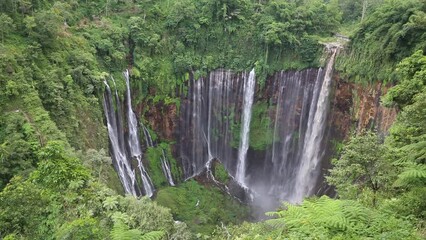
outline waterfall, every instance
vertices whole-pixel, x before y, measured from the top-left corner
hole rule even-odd
[[[318,88],[321,86],[324,75],[322,69],[308,69],[301,71],[282,71],[275,74],[266,84],[270,105],[271,103],[269,116],[274,123],[270,125],[273,128],[272,145],[265,150],[264,158],[260,170],[254,172],[250,169],[251,178],[248,185],[260,194],[273,196],[283,200],[290,200],[293,196],[296,190],[296,171],[301,163],[301,156],[304,151],[305,139],[308,123],[313,119],[311,110],[316,105],[319,93]]]
[[[124,138],[124,133],[121,131],[119,126],[120,122],[117,123],[116,114],[115,114],[111,91],[108,84],[105,80],[104,83],[106,86],[106,90],[104,94],[104,99],[103,103],[107,121],[107,125],[109,136],[111,148],[111,153],[114,164],[119,176],[121,182],[124,188],[126,194],[131,194],[135,196],[137,195],[136,184],[136,180],[135,173],[132,169],[129,162],[125,152],[124,145],[122,141]],[[118,101],[116,105],[121,105]]]
[[[338,49],[336,48],[331,49],[332,53],[326,67],[325,74],[316,106],[311,108],[310,119],[305,135],[304,150],[301,159],[301,163],[299,166],[296,177],[296,183],[295,192],[292,197],[292,201],[297,202],[301,202],[305,196],[312,194],[312,190],[314,187],[317,176],[314,175],[318,173],[316,170],[321,158],[321,145],[326,127],[326,121],[329,104],[328,100],[330,89],[335,56]]]
[[[160,149],[162,150],[162,157],[160,157],[161,167],[165,177],[170,186],[175,186],[175,184],[172,176],[171,171],[170,165],[165,153],[164,149]],[[149,131],[146,127],[145,125],[141,124],[142,125],[143,133],[144,131],[145,140],[147,147],[152,148],[150,147],[155,147],[154,141],[153,141]]]
[[[162,154],[161,163],[163,172],[165,175],[168,182],[170,186],[175,186],[175,184],[173,180],[171,172],[169,163],[165,153],[164,149],[162,149]]]
[[[246,74],[234,74],[230,71],[226,70],[218,70],[212,72],[206,77],[198,79],[191,79],[188,97],[183,99],[181,109],[180,141],[178,141],[181,161],[183,167],[185,179],[190,178],[198,174],[208,166],[208,162],[216,158],[220,160],[230,172],[236,171],[235,164],[230,159],[237,159],[237,152],[235,147],[238,147],[238,127],[239,121],[235,118],[241,115],[240,107],[242,104],[243,88],[244,80]]]
[[[129,82],[129,73],[127,71],[123,73],[126,81],[126,115],[128,126],[128,135],[126,139],[124,132],[124,128],[123,113],[119,96],[117,90],[115,92],[115,110],[114,107],[113,99],[110,87],[106,81],[103,82],[106,86],[103,104],[106,117],[110,143],[111,154],[114,165],[124,188],[126,194],[130,194],[134,196],[138,196],[144,193],[144,195],[151,197],[153,195],[154,189],[152,182],[142,162],[142,152],[139,139],[137,120],[135,115],[131,107],[131,98]],[[132,166],[132,159],[135,159],[137,163],[137,169],[140,175],[140,179],[142,183],[142,187],[138,186],[138,182],[136,178],[136,170]],[[115,81],[112,77],[112,80],[115,86]]]
[[[138,156],[142,154],[141,148],[139,142],[138,130],[137,125],[137,120],[135,115],[132,109],[131,100],[131,96],[129,78],[129,73],[127,69],[123,74],[125,78],[126,82],[126,97],[127,115],[129,135],[129,140],[130,152],[133,157],[134,157]]]
[[[147,129],[145,125],[141,124],[144,134],[145,138],[145,140],[147,147],[154,147],[154,143],[148,129]]]
[[[253,68],[244,84],[244,94],[242,122],[241,135],[237,167],[236,176],[236,180],[245,187],[246,157],[249,146],[249,136],[251,116],[255,87],[255,73]]]
[[[143,188],[146,196],[151,197],[153,194],[154,190],[152,182],[148,174],[143,165],[142,160],[142,153],[140,144],[139,139],[137,123],[136,117],[132,109],[131,98],[129,78],[129,73],[127,69],[124,73],[123,72],[126,81],[127,109],[127,115],[129,135],[129,141],[130,152],[131,156],[137,158],[138,168],[141,176]]]
[[[182,97],[180,135],[179,144],[180,156],[185,178],[190,178],[200,173],[211,160],[218,159],[240,184],[269,199],[274,198],[298,203],[305,197],[314,194],[321,183],[320,178],[321,166],[329,147],[327,124],[332,71],[337,50],[335,46],[331,51],[325,68],[314,68],[297,71],[281,71],[268,78],[262,90],[256,98],[267,108],[263,110],[261,117],[267,119],[267,129],[271,131],[270,141],[264,149],[255,150],[250,147],[250,137],[256,142],[256,137],[250,130],[250,117],[252,110],[255,81],[254,71],[248,73],[234,73],[230,71],[221,69],[209,73],[208,77],[190,80],[188,97]]]

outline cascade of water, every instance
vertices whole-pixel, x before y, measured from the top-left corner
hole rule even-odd
[[[202,100],[203,92],[201,91],[205,88],[203,86],[204,81],[200,80],[194,83],[194,87],[193,102],[196,104],[193,104],[192,116],[194,123],[193,121],[194,126],[192,139],[194,144],[192,146],[192,156],[198,156],[197,161],[191,161],[192,165],[190,171],[193,174],[197,174],[201,169],[197,166],[199,162],[204,160],[205,156],[204,157],[205,151],[205,145],[209,150],[209,143],[206,136],[203,124],[204,120],[202,116],[203,101]],[[198,148],[198,144],[204,147]],[[197,127],[197,129],[194,128]]]
[[[119,147],[126,158],[127,159],[128,159],[125,145],[127,142],[124,135],[124,124],[122,111],[121,107],[122,107],[121,101],[119,97],[115,80],[112,76],[111,78],[114,84],[115,92],[115,98],[116,104],[115,117],[117,122],[116,126],[117,126],[118,135],[118,139]],[[129,160],[125,162],[130,166],[131,161]]]
[[[147,147],[154,147],[154,143],[151,136],[149,131],[144,124],[141,124],[144,134],[146,145],[147,143]]]
[[[325,69],[307,69],[300,71],[282,71],[267,79],[265,87],[257,99],[264,102],[267,107],[262,116],[266,120],[262,123],[270,123],[271,133],[271,143],[261,150],[249,149],[249,137],[256,139],[257,136],[250,135],[250,119],[255,83],[255,75],[253,70],[248,74],[236,74],[221,69],[211,72],[207,78],[191,79],[188,98],[183,98],[181,107],[180,154],[186,178],[190,178],[204,170],[212,160],[219,159],[230,173],[235,173],[234,178],[243,186],[261,195],[269,194],[274,198],[298,203],[302,198],[313,194],[318,186],[320,163],[324,159],[325,149],[328,145],[327,134],[328,98],[330,89],[332,70],[336,51],[333,50]]]
[[[144,191],[146,196],[151,197],[153,194],[154,190],[152,182],[148,174],[143,165],[142,160],[142,153],[138,133],[137,120],[135,115],[132,109],[131,100],[130,86],[129,79],[129,73],[127,69],[124,73],[123,72],[126,81],[127,109],[128,126],[129,132],[129,142],[130,152],[131,156],[136,158],[138,163],[138,167],[140,172]]]
[[[117,123],[113,106],[112,96],[110,88],[107,82],[103,81],[106,86],[106,90],[104,94],[104,99],[103,103],[106,116],[107,120],[107,125],[111,147],[111,151],[112,155],[120,180],[121,181],[125,191],[128,194],[137,195],[136,186],[136,179],[135,174],[132,170],[126,155],[124,147],[124,143],[122,143],[120,139],[125,139],[119,136],[123,133],[119,131],[119,123]],[[116,103],[119,105],[119,102]]]
[[[136,157],[138,164],[138,168],[140,172],[143,186],[143,188],[145,191],[145,195],[149,197],[152,197],[153,195],[154,190],[155,190],[151,180],[147,172],[142,163],[142,156],[140,155],[136,156]]]
[[[169,163],[165,153],[164,149],[162,149],[162,156],[161,161],[162,169],[164,173],[169,184],[169,185],[174,186],[175,186],[171,172]]]
[[[125,78],[126,82],[126,86],[127,112],[128,127],[129,133],[129,143],[131,155],[135,157],[142,154],[141,148],[139,142],[137,123],[137,120],[135,115],[132,109],[131,100],[130,86],[129,79],[129,73],[127,69],[123,74]]]
[[[278,93],[270,100],[275,104],[274,131],[274,142],[272,148],[272,152],[267,151],[265,162],[265,173],[271,177],[267,183],[269,191],[268,193],[274,196],[279,196],[280,199],[288,200],[293,194],[295,190],[295,171],[301,162],[300,157],[304,150],[305,132],[310,118],[312,118],[310,109],[316,105],[318,93],[317,88],[321,83],[323,74],[321,69],[307,69],[309,70],[290,72],[281,72],[275,76],[271,83],[276,85],[274,92]]]
[[[160,157],[161,165],[164,175],[166,178],[170,186],[175,186],[175,184],[172,177],[170,165],[165,153],[164,149],[162,149],[162,157]],[[145,141],[147,145],[147,147],[153,147],[155,146],[154,141],[153,141],[149,131],[146,127],[146,126],[142,124],[141,123],[145,138]]]
[[[180,155],[186,180],[198,174],[209,166],[208,162],[216,158],[221,160],[227,169],[231,172],[235,172],[235,165],[231,160],[236,158],[236,152],[234,148],[236,136],[235,135],[237,125],[234,119],[240,112],[239,106],[242,101],[243,81],[242,75],[233,74],[229,71],[223,70],[219,70],[210,73],[208,77],[199,79],[191,79],[190,84],[190,91],[188,99],[183,99],[181,113],[182,120],[181,127]]]
[[[249,145],[249,136],[251,116],[255,87],[255,73],[253,68],[249,75],[244,84],[244,92],[243,111],[242,120],[241,135],[237,167],[236,176],[236,180],[245,187],[246,165],[246,157]]]
[[[321,144],[324,137],[325,125],[329,106],[328,101],[335,56],[337,52],[338,48],[333,48],[331,55],[326,67],[325,74],[318,99],[313,114],[309,114],[313,117],[310,118],[305,136],[304,149],[301,159],[301,163],[297,171],[295,192],[292,197],[292,201],[298,202],[302,201],[305,196],[312,194],[312,190],[315,185],[316,175],[318,171],[316,171],[318,163],[319,163],[322,157],[321,150]]]

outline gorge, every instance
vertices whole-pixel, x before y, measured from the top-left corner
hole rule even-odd
[[[214,160],[219,160],[235,180],[243,187],[248,189],[264,200],[269,198],[297,203],[302,201],[304,197],[322,193],[318,191],[323,176],[319,176],[326,164],[321,161],[330,161],[325,157],[326,147],[330,148],[327,123],[334,61],[340,45],[327,45],[326,52],[327,59],[325,68],[278,72],[266,84],[265,93],[260,92],[260,85],[255,83],[255,71],[236,73],[221,69],[210,72],[208,77],[190,80],[188,96],[184,96],[181,108],[178,137],[179,141],[179,155],[174,157],[180,159],[185,179],[189,179],[201,173]],[[114,114],[112,107],[105,107],[105,111],[108,121],[112,156],[118,173],[127,193],[152,196],[153,192],[152,183],[141,160],[142,153],[136,129],[138,125],[132,109],[131,102],[129,76],[127,70],[124,74],[127,86],[125,108],[122,107],[118,95],[116,95],[116,123],[111,119]],[[163,151],[161,162],[163,172],[170,185],[175,185]],[[125,112],[127,112],[128,134],[118,133],[123,126],[111,127],[121,123]],[[144,134],[146,147],[153,147],[153,142],[146,127],[138,124]],[[122,142],[127,139],[129,154],[115,149],[126,144],[117,140],[117,133]],[[106,84],[105,106],[112,104],[109,86]],[[138,170],[143,187],[139,187],[134,174]],[[117,152],[122,156],[130,155],[138,161],[132,164],[131,158],[117,157]],[[256,119],[251,118],[253,108],[257,108]],[[261,121],[261,125],[257,124],[250,126],[250,122]],[[129,190],[130,186],[135,186],[135,190]],[[249,154],[256,150],[257,154]],[[256,144],[262,146],[256,148]]]
[[[220,240],[285,239],[426,239],[426,233],[426,55],[426,2],[422,0],[151,0],[1,0],[0,5],[0,239],[9,240],[46,239],[89,240],[181,240],[204,239]]]

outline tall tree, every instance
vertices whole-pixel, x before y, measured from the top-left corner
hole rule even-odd
[[[333,159],[333,163],[334,167],[330,170],[330,175],[326,177],[328,182],[336,187],[339,197],[346,199],[360,199],[369,204],[375,206],[379,196],[385,194],[385,190],[391,186],[391,180],[394,175],[390,161],[385,157],[388,150],[381,142],[377,135],[371,132],[367,132],[357,136],[353,136],[348,143],[344,147],[340,159]]]

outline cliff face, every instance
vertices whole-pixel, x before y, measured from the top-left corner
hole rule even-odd
[[[380,133],[386,133],[389,129],[392,124],[395,120],[397,113],[396,108],[387,108],[382,106],[380,102],[380,98],[386,94],[391,85],[384,85],[381,83],[376,83],[376,84],[365,87],[355,85],[353,88],[353,97],[356,101],[354,102],[353,109],[354,109],[353,118],[356,119],[357,131],[361,131],[364,129],[372,128],[376,129]]]
[[[137,115],[140,116],[143,112],[143,117],[145,121],[149,123],[149,127],[157,134],[159,139],[166,141],[175,141],[175,134],[179,124],[178,111],[178,106],[175,104],[166,104],[162,102],[154,103],[150,102],[142,103],[137,106]]]
[[[340,78],[337,72],[333,77],[333,95],[330,100],[331,104],[329,122],[331,134],[334,139],[342,140],[348,138],[352,130],[359,132],[368,129],[373,129],[378,131],[379,133],[386,134],[392,124],[395,120],[397,113],[396,109],[383,107],[380,103],[380,98],[385,95],[388,90],[391,86],[378,83],[367,85],[363,85],[352,83],[345,79]],[[141,103],[136,107],[137,114],[143,113],[143,117],[145,121],[149,122],[149,126],[155,131],[160,140],[175,141],[179,130],[179,110],[177,104],[165,104],[161,102],[156,103],[149,102],[145,103]],[[273,94],[272,87],[267,85],[263,91],[256,90],[256,100],[261,101],[270,98],[274,98]],[[182,99],[182,105],[186,99]]]
[[[334,95],[331,101],[331,111],[330,122],[332,135],[338,139],[344,139],[348,137],[352,131],[360,132],[367,129],[371,129],[375,130],[381,134],[386,134],[392,124],[395,120],[397,113],[396,109],[392,108],[387,108],[381,105],[380,98],[385,95],[388,90],[391,86],[380,83],[377,83],[369,85],[362,85],[348,82],[347,80],[340,78],[338,74],[334,74]]]
[[[182,96],[180,110],[176,104],[170,104],[146,102],[137,106],[138,115],[143,112],[143,117],[153,131],[157,134],[160,141],[166,141],[178,143],[172,145],[172,151],[175,158],[179,160],[182,168],[195,165],[190,159],[202,160],[206,158],[205,154],[215,153],[204,149],[203,144],[209,134],[194,138],[194,132],[199,124],[206,124],[208,118],[192,119],[196,116],[207,115],[204,111],[215,106],[220,105],[210,116],[226,115],[233,116],[236,122],[240,121],[240,113],[235,109],[240,109],[240,102],[236,96],[240,96],[242,87],[238,84],[238,74],[233,75],[225,71],[219,71],[209,77],[212,82],[205,80],[206,88],[215,82],[217,75],[223,78],[229,75],[223,83],[229,84],[216,96],[209,98],[218,89],[208,91],[202,88],[194,88],[195,84],[200,82],[193,80],[193,84],[188,83],[190,91],[188,95]],[[385,95],[390,86],[379,83],[368,85],[359,85],[340,78],[339,73],[334,73],[332,80],[332,92],[330,98],[330,105],[324,137],[325,141],[321,143],[320,148],[324,157],[318,169],[321,173],[312,192],[318,194],[334,195],[334,190],[324,182],[324,177],[330,167],[330,159],[335,156],[336,146],[335,144],[349,138],[354,131],[360,132],[370,128],[382,134],[386,134],[396,117],[397,113],[395,109],[383,107],[380,103],[380,98]],[[279,142],[272,141],[263,149],[257,149],[249,148],[247,174],[254,179],[273,175],[274,161],[267,161],[272,156],[276,156],[278,160],[283,159],[295,159],[296,150],[285,151],[292,155],[285,157],[275,153],[274,149],[282,150],[286,146],[290,149],[304,134],[300,132],[299,124],[306,124],[306,121],[300,121],[301,117],[308,115],[301,110],[309,108],[302,103],[309,98],[298,96],[309,88],[317,78],[317,69],[310,69],[300,73],[292,72],[280,72],[267,79],[265,88],[261,89],[257,85],[254,106],[264,106],[264,114],[252,115],[252,124],[256,123],[258,117],[269,119],[270,137],[276,133],[287,138],[294,138],[294,141],[287,141],[290,145],[279,146]],[[209,147],[213,149],[222,149],[218,154],[228,170],[233,173],[235,167],[231,164],[236,160],[237,148],[228,146],[232,138],[223,137],[217,132],[213,132],[211,136],[218,138],[219,143],[210,143]],[[223,128],[231,118],[225,117],[213,126],[201,128],[201,133],[208,132],[210,128],[214,130]],[[227,96],[225,101],[232,101],[224,107],[223,102],[217,99],[218,96]],[[252,128],[255,139],[261,139],[263,135]],[[200,105],[194,106],[189,103],[195,99],[201,100]],[[275,130],[278,125],[282,125],[288,132]],[[198,154],[201,156],[190,158],[184,154]],[[224,132],[231,135],[234,130],[230,128]],[[299,90],[292,85],[296,83],[301,84]],[[192,98],[195,89],[200,93]],[[224,111],[236,111],[231,114],[224,114]],[[287,79],[288,83],[283,85],[282,79]],[[284,176],[285,174],[278,173],[274,176]],[[296,81],[298,78],[305,79],[300,82]],[[260,132],[268,131],[268,126]],[[229,148],[220,148],[224,144]],[[278,114],[282,110],[282,116]],[[201,162],[200,167],[205,165]]]

